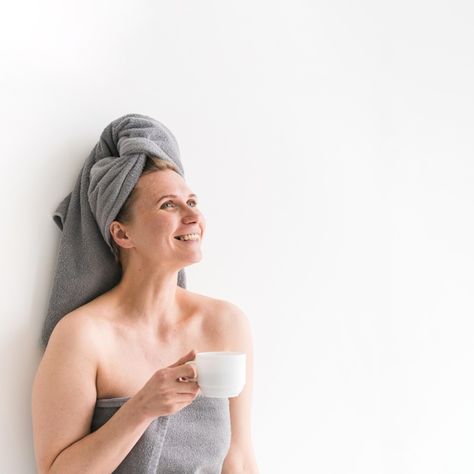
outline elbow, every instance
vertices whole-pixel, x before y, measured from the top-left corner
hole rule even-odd
[[[56,455],[52,461],[44,462],[38,462],[37,465],[38,471],[37,469],[37,474],[54,474],[55,471],[54,466],[55,463],[58,458],[60,453]]]
[[[37,471],[36,469],[37,474],[50,474],[50,467],[48,467],[37,464]]]
[[[252,457],[227,457],[224,461],[221,474],[259,474],[259,472],[255,457],[251,456]]]

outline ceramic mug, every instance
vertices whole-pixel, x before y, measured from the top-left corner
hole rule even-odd
[[[202,395],[212,398],[229,398],[238,396],[244,388],[246,381],[246,352],[241,352],[220,351],[222,352],[201,352],[197,353],[194,360],[184,363],[193,365],[196,373],[196,378],[186,380],[198,382]]]

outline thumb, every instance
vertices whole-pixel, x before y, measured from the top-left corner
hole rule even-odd
[[[170,368],[179,366],[183,364],[188,361],[194,360],[196,355],[196,352],[193,348],[192,350],[182,357],[177,361],[168,367],[170,367]]]

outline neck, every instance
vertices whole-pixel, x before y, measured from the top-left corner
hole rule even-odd
[[[134,324],[137,328],[152,332],[157,335],[164,334],[178,325],[183,317],[183,313],[180,309],[180,299],[183,289],[177,285],[177,277],[178,271],[155,266],[151,269],[126,267],[120,283],[109,292],[109,296],[113,298],[117,307],[117,313],[121,317]]]

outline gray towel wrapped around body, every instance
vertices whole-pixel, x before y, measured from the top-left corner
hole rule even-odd
[[[231,428],[229,410],[229,400],[225,398],[207,398],[200,393],[190,404],[173,414],[159,417],[153,420],[134,446],[117,468],[112,472],[127,474],[221,474],[222,466],[230,446],[231,438]],[[91,424],[91,431],[95,431],[112,417],[130,397],[113,398],[97,400]]]
[[[169,129],[159,121],[145,115],[137,114],[127,114],[111,122],[103,131],[98,142],[85,162],[75,183],[73,190],[61,201],[53,215],[53,219],[62,232],[60,239],[55,273],[47,311],[42,332],[42,344],[45,349],[52,332],[57,323],[63,316],[109,290],[119,283],[121,276],[121,268],[114,258],[109,227],[135,186],[144,168],[147,156],[154,156],[170,161],[175,164],[184,179],[184,172],[176,139]],[[178,272],[177,284],[183,288],[187,288],[184,268]]]

